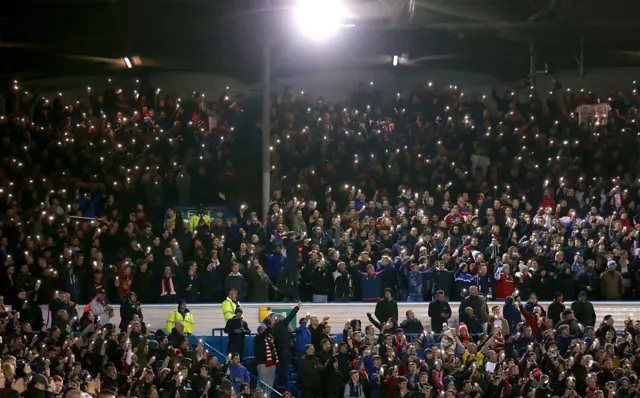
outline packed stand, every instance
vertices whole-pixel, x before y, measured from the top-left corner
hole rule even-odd
[[[127,94],[111,80],[103,95],[88,87],[86,96],[46,98],[21,91],[18,81],[8,104],[9,115],[0,118],[1,150],[0,193],[2,212],[0,255],[3,276],[0,287],[6,309],[4,342],[7,354],[33,365],[39,356],[45,362],[29,384],[53,390],[57,379],[45,371],[51,361],[64,385],[90,389],[90,378],[134,394],[174,394],[190,382],[189,391],[236,394],[245,387],[229,388],[221,365],[181,337],[169,344],[159,331],[149,340],[138,303],[182,303],[169,332],[188,335],[186,302],[220,302],[233,295],[235,302],[301,301],[435,301],[431,330],[445,332],[438,306],[478,295],[499,300],[536,293],[539,299],[636,299],[637,237],[635,206],[640,185],[637,173],[638,132],[636,91],[627,99],[619,90],[609,99],[556,87],[545,103],[533,91],[493,93],[496,110],[486,107],[482,93],[472,98],[457,86],[440,87],[429,82],[409,95],[400,93],[390,102],[382,102],[382,95],[361,84],[348,102],[331,104],[286,90],[274,96],[271,132],[273,195],[267,220],[261,219],[258,201],[245,202],[246,182],[237,176],[257,175],[253,163],[245,161],[259,115],[258,95],[234,96],[227,91],[212,103],[197,91],[182,99],[140,82]],[[110,325],[112,302],[130,310],[116,334]],[[479,307],[462,314],[474,330],[486,322]],[[544,330],[532,311],[525,318],[535,336]],[[139,347],[158,353],[149,371]],[[268,347],[271,327],[258,330]],[[209,205],[219,205],[227,211],[208,211]],[[43,332],[34,344],[31,329]],[[20,389],[20,377],[6,377]],[[75,303],[90,303],[80,312]],[[378,317],[381,330],[389,322]],[[191,364],[176,363],[190,356]],[[71,367],[82,377],[67,374]],[[182,209],[197,204],[192,213]],[[148,380],[148,391],[138,390]]]
[[[503,305],[489,307],[486,297],[482,297],[475,286],[462,303],[460,317],[467,313],[467,318],[456,329],[447,323],[452,312],[441,291],[428,306],[432,331],[410,310],[401,315],[403,321],[388,303],[395,303],[391,297],[381,299],[374,314],[367,314],[368,321],[353,319],[346,323],[341,335],[331,335],[327,316],[323,319],[309,314],[302,318],[296,332],[295,346],[299,356],[298,385],[303,397],[407,397],[411,398],[434,397],[632,397],[637,395],[640,360],[640,321],[626,320],[624,330],[616,331],[612,315],[596,317],[593,306],[583,295],[569,306],[565,306],[560,296],[545,309],[533,294],[524,304],[517,293],[508,297]],[[267,318],[266,322],[275,340],[272,344],[267,337],[267,350],[279,365],[282,338],[277,331],[291,319],[282,320]],[[264,339],[256,337],[256,362],[271,366],[264,350],[258,351]],[[268,374],[262,373],[261,378],[271,380]],[[432,311],[443,315],[437,318]],[[477,316],[474,307],[479,307]]]

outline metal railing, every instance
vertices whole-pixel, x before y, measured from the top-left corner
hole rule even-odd
[[[249,372],[250,380],[250,386],[253,392],[259,389],[263,391],[265,398],[277,398],[282,397],[282,394],[270,386],[260,380],[254,375]],[[220,363],[226,363],[226,356],[221,352],[207,343],[203,342],[205,349],[211,354],[215,355]]]

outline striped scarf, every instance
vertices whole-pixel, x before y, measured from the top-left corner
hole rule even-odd
[[[274,341],[271,337],[267,337],[266,339],[265,337],[265,353],[266,361],[265,365],[268,367],[273,366],[279,367],[280,363],[279,364],[279,360],[276,350],[272,350],[273,342]]]

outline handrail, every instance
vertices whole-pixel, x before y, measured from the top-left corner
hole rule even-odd
[[[249,372],[249,376],[251,381],[250,385],[253,390],[257,388],[261,388],[265,393],[266,397],[274,398],[279,397],[283,395],[272,387],[266,384],[260,380],[254,375]],[[219,362],[224,363],[226,360],[226,356],[221,352],[217,349],[213,347],[209,344],[203,341],[203,345],[212,353],[218,358]]]

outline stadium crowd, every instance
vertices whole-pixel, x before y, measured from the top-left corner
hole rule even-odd
[[[496,109],[485,106],[485,97],[428,82],[411,93],[400,93],[389,103],[362,83],[346,103],[331,103],[286,89],[275,95],[270,128],[273,197],[267,221],[260,218],[259,205],[244,202],[241,176],[248,170],[246,137],[255,132],[259,97],[223,94],[212,103],[197,91],[182,99],[141,83],[129,94],[110,82],[101,95],[88,86],[86,96],[49,98],[23,92],[16,81],[6,116],[1,117],[0,226],[2,368],[0,395],[51,396],[109,396],[250,396],[241,350],[235,349],[223,364],[188,338],[190,322],[186,303],[231,301],[225,319],[236,322],[230,334],[245,335],[240,303],[253,301],[378,302],[370,327],[351,321],[339,342],[318,318],[305,317],[295,335],[303,397],[454,396],[634,396],[639,324],[630,323],[619,337],[606,316],[601,325],[587,299],[637,299],[639,217],[635,209],[640,191],[637,113],[640,103],[635,90],[600,98],[594,93],[564,89],[559,82],[545,102],[532,89],[491,93]],[[280,385],[289,372],[291,333],[287,322],[269,314],[254,340],[258,376],[268,385]],[[177,303],[166,332],[146,326],[139,303]],[[395,301],[429,302],[430,334],[410,315],[400,326]],[[459,331],[446,324],[451,314],[448,301],[463,301]],[[114,303],[121,303],[120,334],[110,322]],[[482,297],[506,301],[504,307],[487,308]],[[548,312],[535,303],[539,300],[555,300]],[[563,307],[563,299],[574,301],[570,310]],[[519,297],[532,297],[521,307]]]

